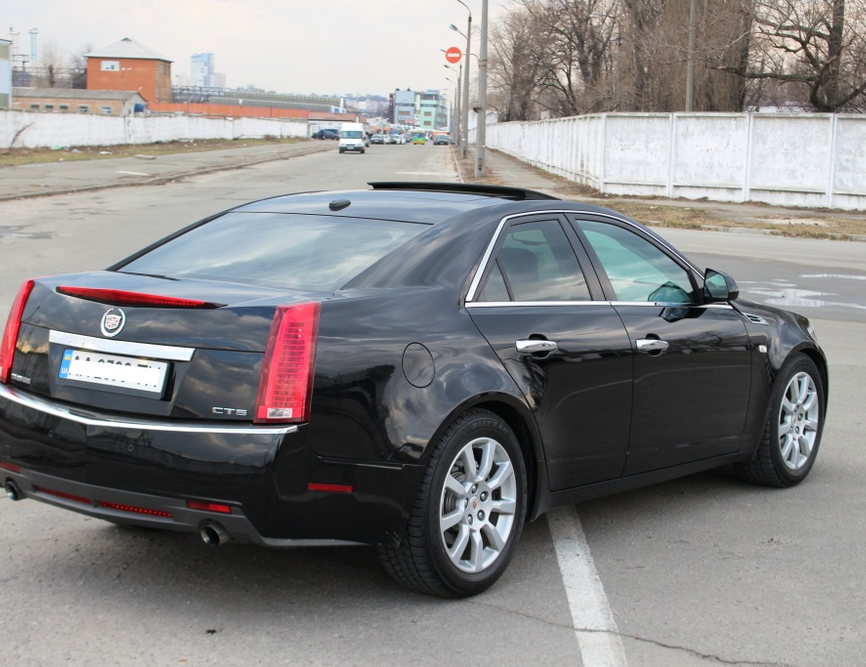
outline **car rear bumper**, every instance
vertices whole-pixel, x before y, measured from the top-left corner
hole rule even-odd
[[[314,455],[307,444],[305,426],[260,426],[243,423],[190,423],[131,419],[79,410],[0,384],[0,482],[18,495],[110,521],[196,533],[216,523],[233,540],[269,546],[292,546],[392,541],[402,531],[423,472],[422,466],[325,459]],[[218,511],[201,509],[202,505],[219,507]]]
[[[215,507],[225,507],[227,511],[197,509],[188,505],[186,499],[123,491],[79,482],[75,482],[21,468],[16,472],[3,468],[4,487],[14,500],[30,498],[52,505],[111,522],[160,529],[200,533],[207,542],[211,539],[209,530],[241,543],[251,543],[269,547],[329,546],[359,543],[348,540],[271,538],[260,535],[241,507],[211,503]]]

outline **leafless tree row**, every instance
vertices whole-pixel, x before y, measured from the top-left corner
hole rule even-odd
[[[87,66],[84,54],[92,51],[92,47],[88,44],[78,53],[68,56],[64,55],[58,44],[52,40],[48,40],[41,46],[39,59],[33,63],[27,62],[17,65],[13,71],[13,87],[65,88],[86,88],[86,74]]]
[[[489,102],[503,120],[522,120],[610,111],[683,111],[690,64],[693,71],[693,107],[695,111],[740,111],[757,108],[790,108],[823,112],[866,111],[866,0],[515,0],[514,6],[490,30]],[[693,48],[689,48],[690,21],[694,32]]]

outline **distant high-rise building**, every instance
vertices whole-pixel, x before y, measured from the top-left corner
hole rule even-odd
[[[393,113],[391,118],[391,122],[407,127],[412,127],[418,124],[416,102],[417,93],[408,89],[404,91],[397,89],[393,95]]]
[[[214,78],[214,53],[198,53],[192,55],[191,60],[190,85],[195,86],[210,87],[215,85]]]
[[[4,39],[0,39],[0,109],[9,109],[12,104],[12,42]]]

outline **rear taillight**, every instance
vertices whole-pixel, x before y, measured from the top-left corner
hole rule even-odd
[[[10,377],[14,354],[16,347],[23,311],[35,283],[31,280],[27,280],[22,285],[13,303],[0,345],[0,382],[7,383]]]
[[[226,305],[206,301],[110,289],[69,286],[57,286],[56,291],[61,294],[91,301],[117,306],[131,306],[169,308],[204,309],[216,309]]]
[[[287,422],[301,422],[309,419],[320,304],[315,301],[298,305],[278,307],[272,323],[264,359],[257,400],[255,422],[260,423]]]

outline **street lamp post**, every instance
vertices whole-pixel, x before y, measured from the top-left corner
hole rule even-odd
[[[471,51],[472,19],[472,14],[470,9],[466,3],[461,0],[456,0],[467,9],[468,13],[467,32],[465,36],[467,41],[466,47],[466,51],[464,59],[465,63],[463,89],[462,114],[462,129],[463,133],[462,150],[461,154],[464,159],[468,156],[468,122],[469,100],[469,78],[470,74],[469,59]],[[450,28],[460,33],[458,28],[452,24]]]
[[[456,117],[455,128],[455,134],[457,138],[458,146],[459,147],[463,146],[463,142],[461,134],[461,127],[462,123],[461,118],[461,103],[460,98],[462,69],[462,62],[461,62],[459,71],[448,65],[445,65],[446,68],[457,73],[457,78],[454,105],[455,103],[455,113]],[[448,80],[451,81],[450,77]]]

